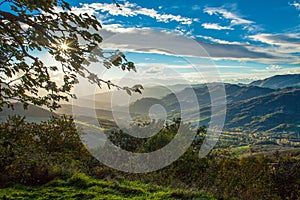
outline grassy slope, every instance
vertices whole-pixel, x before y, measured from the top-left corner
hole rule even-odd
[[[83,174],[77,174],[67,180],[54,180],[43,186],[34,186],[34,187],[19,185],[15,185],[14,187],[4,188],[0,188],[0,198],[5,197],[8,199],[214,199],[210,196],[200,191],[194,191],[182,190],[144,184],[137,182],[128,181],[116,182],[93,179]]]

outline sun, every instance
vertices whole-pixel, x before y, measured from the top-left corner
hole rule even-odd
[[[60,46],[61,49],[65,51],[68,50],[69,47],[68,46],[66,43],[62,43]]]
[[[58,50],[63,51],[61,52],[67,53],[67,52],[75,50],[73,47],[74,42],[70,40],[65,40],[61,41],[60,43],[58,43],[55,45]]]

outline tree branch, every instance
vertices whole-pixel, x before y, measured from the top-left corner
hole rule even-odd
[[[21,48],[23,53],[28,57],[36,61],[37,62],[38,60],[39,59],[29,54],[25,48],[24,45],[14,33],[8,28],[6,26],[3,22],[0,22],[0,25],[9,33],[11,37],[13,37],[15,41],[19,44]]]
[[[43,30],[42,26],[34,22],[29,20],[25,20],[24,18],[17,16],[8,12],[2,11],[0,9],[0,15],[1,15],[4,17],[0,20],[7,20],[11,22],[14,22],[19,21],[32,27],[39,31],[49,40],[53,43],[55,43],[55,39],[54,41],[52,37],[51,37],[44,31]]]

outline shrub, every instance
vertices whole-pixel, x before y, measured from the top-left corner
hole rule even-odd
[[[72,118],[69,118],[65,116],[59,117],[53,117],[46,121],[39,124],[26,122],[25,117],[15,116],[8,118],[5,123],[0,124],[0,169],[3,175],[0,178],[0,184],[6,184],[9,182],[14,182],[28,184],[41,184],[49,181],[56,177],[66,178],[75,172],[83,170],[84,165],[82,161],[91,157],[81,141]]]

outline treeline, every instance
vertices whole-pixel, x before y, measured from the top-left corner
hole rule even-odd
[[[72,118],[64,117],[58,118],[53,118],[39,124],[26,122],[25,118],[19,117],[12,117],[0,125],[0,168],[1,172],[0,183],[3,187],[17,183],[31,185],[44,184],[56,178],[65,179],[79,172],[87,174],[96,178],[113,179],[141,180],[147,183],[152,183],[179,188],[203,190],[212,194],[217,198],[258,199],[300,199],[300,172],[299,151],[285,155],[276,152],[270,156],[253,156],[238,158],[225,149],[214,149],[207,157],[199,159],[198,152],[206,133],[206,127],[200,127],[192,145],[184,155],[170,165],[158,171],[142,174],[131,174],[117,171],[105,166],[92,157],[81,141]],[[177,133],[180,121],[174,119],[174,123],[163,126],[159,133],[147,139],[138,139],[131,136],[122,131],[116,130],[109,134],[109,139],[116,145],[131,152],[147,152],[154,151],[169,143]],[[153,130],[162,125],[157,123],[152,123]],[[188,129],[188,124],[180,124]]]

